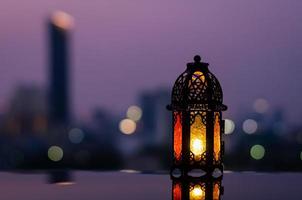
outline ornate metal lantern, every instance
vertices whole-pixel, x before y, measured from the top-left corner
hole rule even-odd
[[[228,108],[222,103],[223,99],[223,95],[221,87],[215,76],[209,71],[208,66],[210,64],[201,62],[200,56],[194,56],[194,63],[188,63],[187,68],[177,79],[174,85],[172,93],[172,104],[168,106],[168,110],[172,110],[173,120],[173,165],[171,170],[172,174],[175,169],[180,170],[182,176],[189,176],[190,172],[196,169],[200,169],[208,174],[213,172],[216,169],[223,170],[222,160],[222,156],[224,149],[224,144],[222,141],[222,134],[224,131],[224,122],[220,113]]]
[[[224,189],[222,185],[222,177],[218,178],[208,177],[210,178],[202,179],[172,179],[172,200],[220,200],[224,192]]]

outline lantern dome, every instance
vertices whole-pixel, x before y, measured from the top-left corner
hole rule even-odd
[[[215,76],[209,71],[208,66],[210,64],[201,62],[201,58],[198,55],[194,57],[194,63],[187,63],[187,68],[177,79],[174,85],[172,92],[172,102],[171,109],[188,109],[205,110],[222,111],[228,109],[223,103],[223,94],[222,89],[219,82]]]

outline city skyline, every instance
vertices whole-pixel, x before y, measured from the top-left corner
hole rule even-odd
[[[115,113],[121,113],[131,105],[138,102],[137,96],[145,90],[151,90],[163,87],[172,89],[173,82],[181,72],[185,70],[186,63],[192,61],[194,54],[201,54],[204,61],[210,63],[210,70],[214,72],[221,81],[225,95],[225,102],[231,108],[226,115],[235,116],[243,109],[252,109],[253,102],[258,98],[266,98],[272,107],[282,107],[286,113],[290,121],[301,124],[302,109],[298,106],[302,99],[300,81],[302,72],[299,66],[302,61],[301,55],[302,43],[301,37],[302,29],[300,23],[302,3],[297,1],[284,2],[280,0],[274,1],[257,1],[241,3],[237,0],[217,3],[209,1],[196,2],[191,4],[180,2],[169,3],[164,1],[159,5],[152,3],[135,1],[93,2],[87,4],[80,1],[71,2],[47,1],[42,3],[36,0],[29,0],[24,6],[14,7],[21,2],[4,0],[2,4],[6,6],[0,17],[0,24],[3,29],[0,39],[0,59],[1,69],[0,104],[5,104],[17,85],[26,82],[33,82],[47,89],[47,44],[46,24],[53,10],[62,10],[71,14],[75,20],[75,25],[72,35],[72,107],[78,117],[82,113],[89,113],[93,108],[101,106]],[[6,23],[9,18],[11,23]],[[169,8],[169,14],[165,11]],[[85,5],[87,9],[81,8]]]

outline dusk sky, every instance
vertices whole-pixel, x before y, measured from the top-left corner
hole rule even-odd
[[[66,11],[74,17],[75,25],[72,35],[72,87],[73,107],[77,116],[89,112],[97,106],[102,106],[115,113],[124,112],[128,106],[137,103],[138,94],[145,90],[153,90],[163,87],[171,89],[177,76],[185,70],[186,63],[192,61],[194,54],[200,54],[205,62],[210,62],[210,69],[219,79],[224,91],[224,103],[229,106],[228,116],[235,116],[243,110],[251,110],[253,101],[260,97],[267,99],[272,107],[283,107],[290,121],[302,124],[302,82],[302,0],[229,0],[225,1],[207,0],[178,1],[156,0],[34,0],[0,0],[0,102],[3,106],[18,85],[24,83],[34,83],[38,85],[46,86],[48,81],[47,44],[47,20],[52,12],[56,10]]]

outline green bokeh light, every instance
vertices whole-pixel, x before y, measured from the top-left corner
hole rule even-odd
[[[253,159],[259,160],[263,158],[265,154],[265,148],[261,145],[258,144],[253,146],[252,147],[250,150],[250,154]]]
[[[51,146],[48,150],[48,158],[53,161],[56,162],[60,161],[63,157],[63,151],[61,147],[57,146]]]

